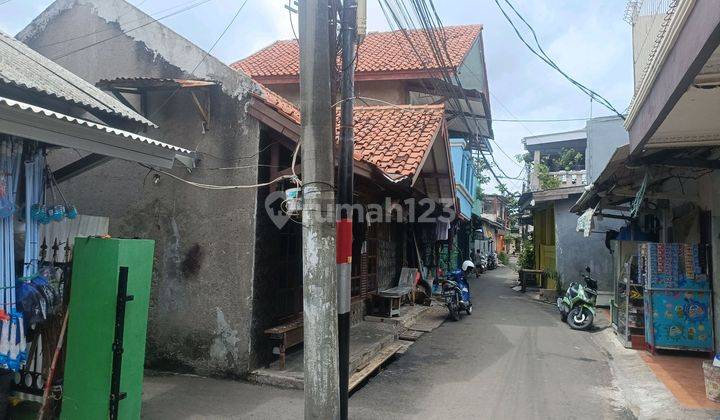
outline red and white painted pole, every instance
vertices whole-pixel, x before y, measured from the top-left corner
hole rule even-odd
[[[339,357],[340,419],[348,419],[349,377],[350,308],[351,291],[353,195],[354,191],[353,178],[353,118],[355,53],[357,33],[357,0],[344,0],[341,19],[342,69],[340,127],[340,153],[338,167],[338,197],[339,211],[337,223],[336,248],[338,283],[338,323]]]

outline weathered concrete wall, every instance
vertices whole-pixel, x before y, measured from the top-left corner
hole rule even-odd
[[[665,21],[665,13],[654,14],[638,16],[636,21],[632,28],[632,34],[634,81],[635,89],[638,89],[642,80],[643,72],[646,67],[650,57],[651,52],[655,46],[656,39]]]
[[[629,135],[623,125],[623,120],[619,117],[601,117],[588,120],[586,128],[587,136],[586,161],[586,167],[588,184],[593,183],[601,173],[618,147],[628,144],[629,140]]]
[[[110,231],[113,236],[153,238],[156,246],[147,346],[147,361],[150,366],[163,369],[235,376],[244,374],[248,368],[252,298],[256,205],[254,189],[213,191],[194,187],[161,174],[158,179],[145,168],[133,163],[114,160],[61,185],[66,195],[85,214],[110,216]],[[149,117],[161,128],[148,130],[147,136],[200,152],[203,158],[200,167],[189,173],[181,168],[171,171],[176,175],[196,182],[223,185],[256,184],[259,123],[244,113],[250,81],[208,56],[193,74],[188,73],[204,57],[199,49],[166,28],[154,23],[131,33],[134,38],[120,33],[125,24],[108,21],[113,15],[125,22],[143,17],[136,10],[122,1],[102,0],[92,3],[80,0],[57,2],[21,34],[21,39],[44,55],[55,57],[102,39],[115,37],[110,41],[58,60],[61,64],[92,83],[108,78],[141,76],[210,78],[223,81],[223,88],[215,88],[210,97],[210,131],[203,133],[200,117],[187,91],[151,93],[148,99]],[[52,156],[55,168],[78,157],[73,152]],[[89,33],[95,34],[67,43],[57,42]],[[212,170],[235,165],[243,167],[236,170]]]
[[[588,237],[584,237],[582,232],[576,232],[577,220],[578,216],[568,210],[580,196],[576,195],[567,199],[555,201],[556,268],[561,277],[563,284],[567,286],[569,282],[580,280],[586,266],[590,267],[592,273],[591,275],[598,283],[599,292],[610,292],[613,287],[613,268],[611,255],[605,244],[605,234],[593,233]],[[601,221],[597,221],[593,231],[602,232],[611,229],[619,230],[624,224],[624,222],[612,219],[605,219]],[[605,294],[604,304],[607,304],[607,294]]]

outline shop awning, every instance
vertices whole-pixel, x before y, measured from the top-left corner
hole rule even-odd
[[[714,170],[720,169],[720,149],[711,147],[675,148],[657,151],[651,154],[646,152],[637,156],[631,154],[629,144],[617,149],[604,169],[595,181],[569,210],[579,215],[588,208],[598,206],[598,210],[608,210],[630,211],[629,203],[637,199],[636,206],[641,200],[640,196],[656,198],[692,199],[697,195],[678,187],[678,191],[662,192],[661,185],[670,179],[695,179]],[[638,191],[645,189],[644,194],[638,195]]]
[[[0,133],[11,135],[58,146],[83,150],[94,154],[131,161],[162,168],[171,168],[176,159],[188,167],[194,167],[195,153],[189,150],[126,131],[78,118],[40,107],[0,96]]]

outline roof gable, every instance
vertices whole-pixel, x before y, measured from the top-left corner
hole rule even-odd
[[[418,72],[424,72],[428,69],[437,69],[441,67],[433,55],[427,32],[422,30],[408,30],[407,35],[412,41],[411,45],[402,31],[382,32],[369,33],[358,47],[358,62],[356,72],[360,74],[387,73],[396,73],[398,78],[418,78]],[[273,78],[297,78],[299,71],[299,47],[297,39],[278,41],[250,56],[231,64],[232,68],[242,71],[261,81],[268,81]],[[481,25],[447,26],[443,32],[433,31],[432,35],[437,38],[444,37],[450,59],[448,65],[452,68],[459,67],[477,39],[482,29]]]
[[[125,0],[56,0],[17,35],[18,39],[31,45],[34,37],[41,33],[65,11],[78,6],[88,6],[93,14],[123,31],[125,36],[139,43],[156,57],[160,57],[170,65],[176,67],[180,74],[165,75],[165,74],[153,75],[159,77],[166,77],[209,80],[220,82],[222,91],[231,96],[240,96],[259,89],[258,85],[244,73],[236,71],[215,57]],[[105,42],[98,44],[97,48],[110,48],[114,42],[112,36]],[[137,74],[123,74],[122,77],[144,77],[149,75],[142,71]],[[70,56],[61,60],[72,60],[74,56]],[[139,26],[137,22],[151,22]]]

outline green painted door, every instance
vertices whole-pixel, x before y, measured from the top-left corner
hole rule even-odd
[[[123,338],[122,347],[119,391],[126,395],[118,403],[118,419],[140,419],[140,412],[148,310],[154,248],[154,241],[121,239],[77,238],[74,246],[65,367],[63,401],[61,419],[65,420],[109,418],[113,369],[114,342],[116,338],[116,319],[118,304],[118,290],[121,267],[127,267],[127,295],[132,297],[125,304],[125,313],[121,325]]]

